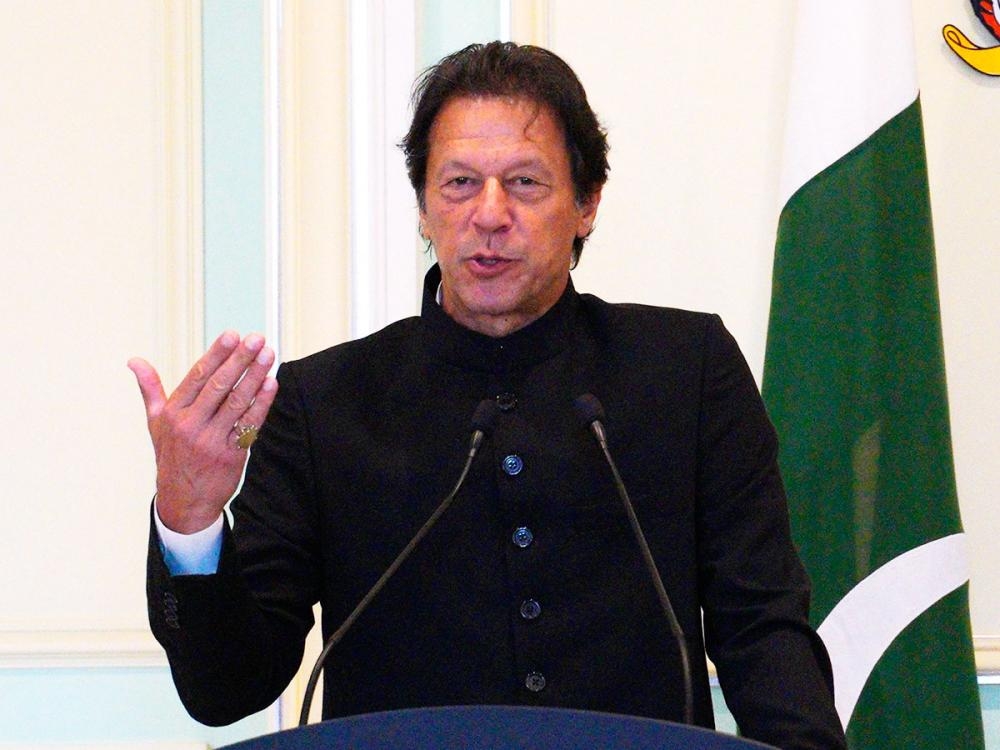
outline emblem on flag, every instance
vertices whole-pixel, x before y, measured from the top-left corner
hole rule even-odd
[[[1000,46],[980,47],[970,40],[963,32],[953,25],[947,24],[942,30],[945,41],[955,54],[971,67],[979,72],[993,76],[1000,76]],[[974,12],[985,27],[996,40],[1000,41],[1000,0],[971,0]]]

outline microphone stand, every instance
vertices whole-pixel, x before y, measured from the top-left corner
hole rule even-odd
[[[486,399],[480,402],[472,418],[473,430],[465,463],[455,486],[402,550],[338,628],[327,639],[310,675],[304,695],[299,721],[299,727],[306,726],[313,697],[318,680],[328,656],[372,601],[379,593],[452,503],[464,482],[473,461],[496,416],[496,406],[494,401]]]
[[[693,705],[693,687],[689,654],[685,637],[658,570],[623,481],[609,450],[605,431],[602,422],[604,415],[603,408],[597,398],[591,394],[584,394],[574,399],[574,405],[579,416],[595,437],[611,470],[618,493],[623,503],[631,528],[639,547],[646,567],[678,648],[681,665],[684,696],[684,723],[690,725],[694,724]]]

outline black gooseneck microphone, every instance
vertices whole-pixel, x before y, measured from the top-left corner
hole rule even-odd
[[[490,432],[496,417],[498,407],[493,399],[485,399],[477,405],[471,420],[472,431],[466,460],[456,484],[436,509],[356,606],[335,632],[327,639],[310,675],[304,695],[298,726],[305,726],[308,722],[308,717],[317,682],[326,660],[333,649],[341,640],[355,622],[452,503],[464,482],[474,459],[486,435]]]
[[[693,710],[693,690],[690,661],[685,637],[668,595],[622,479],[609,450],[606,435],[602,421],[604,417],[604,411],[600,402],[594,395],[587,393],[574,398],[574,408],[583,425],[591,431],[599,445],[612,472],[616,488],[625,508],[630,525],[639,547],[648,572],[678,647],[682,670],[684,697],[684,723],[690,725],[694,723]]]

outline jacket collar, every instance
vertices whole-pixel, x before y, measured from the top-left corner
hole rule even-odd
[[[579,305],[579,297],[570,278],[565,291],[553,307],[537,320],[505,337],[495,338],[471,330],[459,324],[447,315],[437,300],[437,291],[442,278],[439,267],[435,264],[425,276],[421,317],[427,349],[435,356],[461,367],[487,371],[507,371],[529,368],[554,356],[570,345]]]

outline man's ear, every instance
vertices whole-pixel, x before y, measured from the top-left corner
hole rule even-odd
[[[426,213],[421,209],[418,213],[418,228],[419,234],[422,240],[427,241],[430,239],[426,229]]]
[[[594,224],[596,217],[597,210],[601,200],[602,188],[598,186],[582,203],[578,204],[580,211],[580,219],[576,235],[579,237],[585,237],[589,235],[593,229]]]

